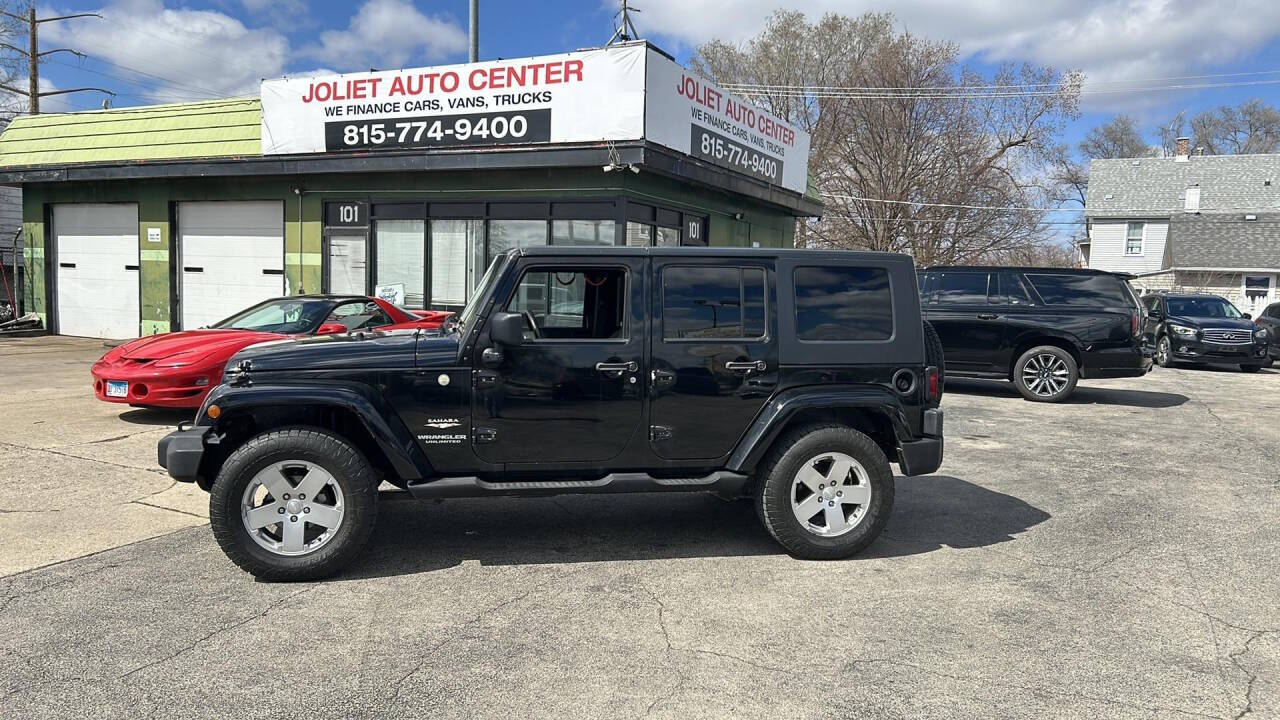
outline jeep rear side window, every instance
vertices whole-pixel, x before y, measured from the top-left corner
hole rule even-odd
[[[884,269],[859,267],[796,267],[793,276],[795,297],[797,337],[803,341],[870,341],[887,340],[893,336],[893,312],[888,272]]]
[[[759,339],[766,335],[765,276],[762,268],[713,267],[707,266],[674,266],[663,269],[663,340],[730,340]]]
[[[1026,277],[1038,293],[1046,305],[1058,305],[1082,307],[1115,307],[1128,308],[1133,306],[1132,300],[1117,278],[1109,275],[1077,274],[1053,274],[1027,273]]]
[[[551,340],[616,340],[625,338],[626,296],[626,272],[623,268],[605,267],[558,267],[554,268],[533,268],[525,272],[506,308],[508,312],[521,313],[525,318],[525,340],[532,342]]]

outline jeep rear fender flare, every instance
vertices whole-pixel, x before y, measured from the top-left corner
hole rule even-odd
[[[912,436],[902,402],[891,390],[881,387],[830,385],[831,386],[794,388],[781,392],[765,406],[742,437],[728,459],[726,469],[735,472],[749,472],[761,459],[776,439],[798,413],[808,410],[853,409],[868,411],[881,415],[892,427],[895,438],[900,442],[912,440]]]
[[[386,405],[376,391],[361,384],[347,383],[292,385],[288,383],[255,383],[251,386],[237,387],[222,385],[211,392],[202,409],[216,403],[221,410],[221,417],[251,411],[256,408],[298,406],[329,407],[347,412],[357,418],[376,443],[397,475],[405,481],[416,481],[434,474],[429,461],[395,411]]]

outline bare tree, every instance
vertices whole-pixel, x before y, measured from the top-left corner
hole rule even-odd
[[[1044,67],[1005,65],[987,78],[961,66],[955,45],[927,40],[895,29],[891,15],[873,14],[851,17],[829,14],[812,24],[798,11],[775,12],[759,35],[741,46],[716,40],[699,47],[692,61],[695,69],[722,83],[750,83],[769,87],[755,98],[762,106],[808,130],[813,137],[809,171],[825,195],[825,219],[799,225],[797,245],[909,252],[924,264],[1000,261],[1048,241],[1053,235],[1038,208],[1055,201],[1057,191],[1053,175],[1054,142],[1066,120],[1076,116],[1081,76]],[[991,86],[1035,87],[1041,92],[992,92]]]
[[[0,83],[14,87],[25,87],[27,80],[27,58],[11,49],[0,46]],[[16,47],[23,47],[26,41],[24,25],[11,16],[0,14],[0,44]],[[28,104],[27,97],[0,90],[0,130],[7,126],[14,115],[26,111]],[[26,5],[4,0],[0,0],[0,10],[20,14]]]
[[[1275,153],[1280,151],[1280,111],[1259,99],[1251,99],[1235,107],[1224,106],[1202,112],[1193,117],[1190,124],[1194,147],[1208,154],[1236,154]]]
[[[1091,129],[1079,145],[1079,152],[1087,159],[1135,158],[1150,157],[1154,155],[1154,148],[1146,142],[1138,128],[1136,121],[1128,115],[1121,114],[1115,116],[1108,122]]]

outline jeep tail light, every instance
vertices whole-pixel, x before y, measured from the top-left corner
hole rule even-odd
[[[929,366],[925,371],[926,380],[925,384],[926,390],[926,400],[930,402],[938,401],[940,394],[940,373],[937,367]]]

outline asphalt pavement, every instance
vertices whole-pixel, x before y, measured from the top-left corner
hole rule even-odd
[[[60,338],[0,340],[0,718],[477,718],[783,718],[1272,718],[1280,710],[1280,372],[1251,375],[1214,369],[1158,369],[1146,378],[1083,382],[1072,402],[1048,406],[1024,401],[1005,383],[948,381],[946,462],[937,476],[898,479],[896,509],[886,533],[864,555],[840,562],[800,562],[780,553],[747,505],[701,495],[607,496],[421,502],[384,492],[375,536],[361,561],[331,581],[293,585],[259,583],[226,560],[209,534],[205,494],[171,480],[155,465],[155,441],[185,415],[106,405],[92,397],[87,366],[104,351],[101,342]]]

